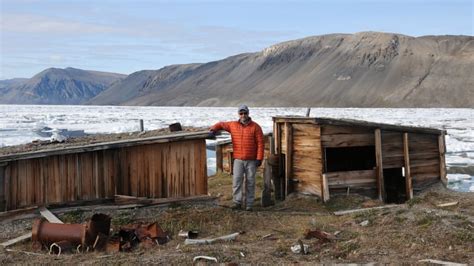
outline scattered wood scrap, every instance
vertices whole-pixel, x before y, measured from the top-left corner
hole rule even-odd
[[[210,239],[186,239],[184,244],[186,245],[199,244],[211,244],[218,241],[231,241],[236,239],[236,237],[241,233],[237,232],[232,234],[219,237]]]
[[[435,205],[438,207],[449,207],[458,205],[460,203],[457,201],[453,202],[451,202]]]
[[[13,239],[7,241],[0,244],[3,248],[6,248],[17,243],[30,239],[32,237],[32,233],[30,232],[23,235]]]
[[[44,207],[40,207],[39,210],[40,214],[50,222],[52,223],[56,223],[63,224],[63,222],[52,213],[46,208]]]
[[[463,266],[468,264],[455,263],[455,262],[444,261],[431,259],[424,259],[422,260],[417,261],[419,262],[423,262],[435,264],[444,265]]]
[[[403,206],[405,205],[400,205],[393,204],[389,205],[379,206],[377,207],[365,208],[349,210],[339,211],[334,212],[334,215],[338,215],[337,216],[349,214],[355,213],[368,211],[373,210],[383,209],[390,208],[394,208]]]
[[[189,202],[206,201],[216,200],[216,197],[212,197],[207,195],[202,195],[192,196],[180,198],[154,198],[136,197],[124,195],[115,195],[115,203],[119,205],[124,204],[137,204],[143,207],[147,206],[160,205]]]

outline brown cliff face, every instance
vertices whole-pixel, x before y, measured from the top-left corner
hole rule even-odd
[[[277,44],[257,53],[242,54],[206,64],[174,66],[171,72],[169,67],[159,70],[153,75],[149,77],[140,90],[141,94],[124,100],[119,104],[128,105],[225,106],[234,106],[242,102],[256,106],[314,106],[337,107],[474,107],[474,36],[435,36],[413,37],[397,34],[370,32],[363,32],[355,34],[335,34],[312,37]],[[101,100],[100,95],[90,103],[99,104],[108,104],[110,100]],[[115,88],[121,88],[120,82]]]

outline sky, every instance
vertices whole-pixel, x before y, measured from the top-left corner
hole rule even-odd
[[[267,47],[280,42],[317,35],[336,33],[353,33],[365,31],[375,31],[399,33],[416,37],[426,35],[474,35],[474,0],[352,0],[303,0],[295,1],[245,0],[241,1],[229,0],[202,1],[198,0],[56,0],[0,0],[0,80],[22,77],[29,78],[49,67],[63,68],[67,67],[127,74],[146,69],[158,69],[171,64],[203,63],[222,59],[236,54],[260,51]]]

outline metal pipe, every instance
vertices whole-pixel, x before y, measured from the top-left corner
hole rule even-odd
[[[43,219],[36,219],[33,224],[32,233],[32,239],[34,242],[38,242],[49,247],[53,243],[59,242],[65,240],[70,242],[74,246],[85,243],[86,235],[87,225],[83,224],[64,224],[50,223]]]

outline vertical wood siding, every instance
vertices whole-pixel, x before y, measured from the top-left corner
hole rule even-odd
[[[79,200],[89,200],[113,198],[115,194],[121,194],[142,197],[164,198],[169,197],[183,197],[207,194],[207,170],[205,141],[203,139],[143,145],[72,154],[56,155],[40,158],[11,161],[6,166],[0,167],[3,187],[2,193],[5,199],[5,210],[12,210],[29,206],[56,203],[64,203]]]
[[[322,163],[321,140],[321,130],[319,126],[314,124],[296,124],[290,124],[293,128],[293,140],[292,144],[293,148],[292,157],[292,170],[293,178],[297,179],[299,183],[296,183],[295,190],[299,192],[312,194],[322,196],[323,191],[322,182]]]

